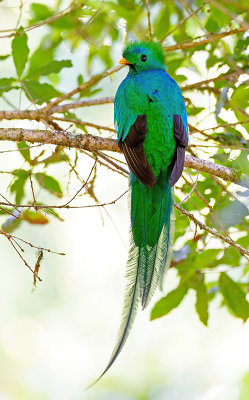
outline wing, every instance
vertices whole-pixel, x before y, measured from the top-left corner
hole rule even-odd
[[[127,135],[122,142],[122,138],[118,143],[120,148],[123,152],[129,167],[136,177],[145,185],[149,188],[153,187],[155,183],[155,176],[151,167],[148,162],[144,149],[143,144],[147,130],[146,121],[146,115],[138,115],[136,121],[131,127]]]
[[[181,118],[180,115],[175,115],[173,116],[174,124],[174,134],[176,141],[176,149],[174,158],[173,167],[170,179],[170,186],[172,187],[177,182],[181,175],[183,170],[185,157],[185,150],[188,145],[188,138],[187,133]]]

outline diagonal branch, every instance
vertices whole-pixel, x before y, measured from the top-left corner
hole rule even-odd
[[[87,150],[92,152],[95,151],[104,151],[121,152],[117,144],[116,140],[87,134],[74,134],[67,131],[32,130],[20,128],[0,128],[0,140],[19,141],[26,141],[32,143],[52,144]],[[249,177],[246,175],[235,169],[230,168],[191,156],[185,156],[185,167],[187,167],[207,173],[223,179],[223,180],[232,182],[247,188],[249,188]]]
[[[189,19],[198,13],[204,6],[210,2],[210,0],[207,0],[198,8],[186,17],[179,22],[178,23],[175,27],[164,36],[160,41],[161,43],[170,35],[181,26]]]
[[[245,32],[247,30],[244,26],[240,28],[231,30],[214,35],[214,34],[209,35],[206,39],[201,40],[197,38],[195,39],[191,39],[191,41],[185,41],[181,43],[179,43],[175,45],[169,46],[165,46],[164,49],[166,51],[172,51],[182,49],[187,49],[197,47],[220,39],[231,35],[237,34],[241,32]]]
[[[87,82],[74,89],[61,97],[50,103],[46,106],[42,108],[38,108],[35,110],[26,110],[0,111],[0,120],[7,119],[7,120],[18,119],[24,119],[40,121],[43,119],[45,120],[49,118],[50,119],[52,114],[57,113],[62,113],[68,110],[78,108],[91,106],[105,104],[109,104],[114,102],[114,98],[113,96],[96,99],[84,100],[80,100],[64,104],[59,104],[74,94],[94,84],[103,78],[110,75],[114,72],[118,71],[123,66],[118,66],[97,75]],[[207,80],[200,81],[187,85],[181,87],[181,92],[193,89],[200,89],[215,90],[215,88],[207,86],[208,84],[213,82],[222,80],[226,80],[240,76],[242,74],[248,73],[248,68],[238,70],[227,73],[221,74],[215,78],[211,78]]]
[[[33,25],[24,28],[25,33],[26,32],[44,25],[49,24],[63,17],[80,8],[84,5],[85,1],[83,1],[78,4],[74,4],[70,6],[64,10],[41,21]],[[16,28],[13,29],[5,30],[0,31],[0,33],[3,32],[10,32],[12,33],[8,34],[0,36],[0,38],[9,38],[15,36],[16,32]]]
[[[152,35],[152,29],[151,24],[150,13],[149,4],[149,0],[145,0],[147,13],[148,25],[149,38],[151,42],[153,40]]]
[[[193,214],[190,213],[179,205],[180,204],[174,203],[175,208],[177,208],[181,213],[185,215],[197,225],[202,229],[205,230],[220,239],[224,241],[230,245],[234,247],[243,255],[245,255],[249,256],[249,251],[244,248],[238,244],[234,242],[231,238],[225,236],[219,233],[215,230],[207,226],[200,221],[196,218],[195,218]]]
[[[50,110],[54,107],[61,103],[63,101],[70,98],[74,95],[84,90],[85,90],[94,85],[101,80],[106,77],[107,77],[123,68],[123,65],[118,65],[92,77],[90,80],[80,85],[76,88],[67,93],[62,95],[52,102],[48,103],[48,104],[45,108],[46,111]]]

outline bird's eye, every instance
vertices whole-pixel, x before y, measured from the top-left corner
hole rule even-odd
[[[141,59],[142,62],[145,62],[147,60],[147,56],[144,54],[142,54],[140,59]]]

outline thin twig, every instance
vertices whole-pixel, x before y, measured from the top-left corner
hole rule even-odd
[[[88,205],[79,206],[59,205],[42,205],[38,204],[34,205],[30,204],[21,204],[17,206],[20,208],[35,208],[36,210],[41,209],[80,209],[89,208],[102,207],[115,204],[118,200],[122,198],[127,192],[127,189],[126,191],[119,196],[119,197],[112,201],[104,203],[100,203]],[[7,203],[0,202],[0,205],[7,205]],[[58,253],[51,251],[51,252],[56,254],[65,255],[62,253]],[[50,250],[44,249],[45,250],[49,252],[50,252]],[[35,247],[37,246],[32,246],[30,243],[31,247]],[[20,238],[17,239],[21,240]],[[0,233],[1,235],[1,230]]]
[[[100,157],[104,159],[110,164],[112,165],[117,169],[121,171],[127,176],[129,175],[129,171],[125,169],[118,164],[116,162],[112,161],[112,159],[103,153],[99,151],[93,152],[96,154]]]
[[[42,250],[46,252],[55,254],[60,255],[65,255],[65,253],[58,252],[45,248],[38,246],[35,245],[30,242],[26,241],[23,239],[14,235],[7,233],[1,230],[0,229],[0,234],[5,235],[3,236],[8,236],[15,239],[20,241],[24,243],[29,246],[38,250]],[[27,207],[30,207],[30,205],[27,205]]]
[[[198,82],[183,86],[182,88],[181,86],[181,91],[184,91],[196,88],[198,88],[203,85],[205,85],[209,83],[211,83],[222,80],[226,80],[242,75],[240,74],[244,74],[248,73],[248,69],[244,70],[238,71],[236,71],[219,75],[218,77],[212,78],[202,81],[198,81]]]
[[[247,31],[246,30],[246,28],[242,27],[240,28],[231,30],[214,35],[214,34],[209,35],[206,39],[200,40],[197,38],[191,39],[187,41],[182,42],[175,45],[169,46],[165,46],[164,49],[166,52],[171,51],[182,49],[187,49],[196,47],[204,45],[211,42],[216,41],[222,38],[239,33]]]
[[[199,144],[193,144],[189,145],[189,147],[204,148],[218,148],[225,149],[225,148],[233,150],[248,151],[249,151],[249,148],[247,147],[237,147],[235,146],[222,144],[220,145],[214,143],[213,145]],[[215,140],[217,139],[211,138],[209,139],[211,140]]]
[[[210,0],[211,4],[217,9],[221,11],[222,13],[226,15],[230,18],[234,20],[243,28],[245,28],[245,30],[247,30],[249,29],[249,25],[244,21],[237,17],[237,15],[228,10],[227,7],[224,6],[215,0]]]
[[[50,113],[61,113],[66,111],[70,109],[80,108],[85,107],[98,105],[105,104],[114,103],[114,97],[104,97],[104,98],[85,100],[80,100],[69,103],[68,103],[61,105],[54,106],[51,110],[50,108]]]
[[[147,13],[148,24],[148,28],[149,38],[151,42],[153,39],[152,34],[152,30],[150,16],[149,1],[150,0],[145,0]]]
[[[95,161],[91,169],[86,181],[85,181],[81,187],[69,201],[62,206],[63,207],[67,207],[76,197],[87,185],[91,175],[96,165],[96,161]]]
[[[34,29],[44,25],[49,24],[63,17],[80,8],[84,5],[85,1],[78,4],[75,3],[75,4],[68,7],[64,10],[50,17],[35,24],[24,28],[25,33],[26,32]],[[0,30],[0,34],[2,32],[12,32],[9,34],[0,36],[0,38],[9,38],[15,36],[16,32],[16,28],[12,29],[4,30]]]
[[[104,130],[112,132],[115,132],[115,129],[108,127],[100,125],[99,125],[92,123],[82,121],[75,119],[67,118],[57,117],[53,117],[53,120],[63,121],[67,122],[71,122],[77,125],[92,127],[98,130]]]
[[[197,225],[202,229],[205,230],[223,241],[236,248],[240,253],[240,254],[249,256],[249,251],[233,241],[233,240],[219,233],[213,229],[212,229],[204,224],[196,218],[195,218],[193,214],[190,213],[179,205],[180,204],[174,203],[174,205],[181,213],[185,215]]]
[[[107,77],[123,68],[122,64],[117,66],[112,68],[104,71],[101,73],[92,77],[90,80],[80,85],[74,89],[67,93],[59,97],[55,100],[47,104],[48,105],[44,108],[46,112],[50,110],[54,107],[61,103],[63,101],[70,98],[74,95],[82,91],[87,89],[106,77]]]
[[[33,204],[37,203],[36,202],[34,191],[32,178],[30,173],[29,177],[31,188],[33,199]]]
[[[244,3],[240,2],[236,2],[232,0],[222,0],[223,3],[226,3],[230,5],[235,8],[239,9],[240,10],[249,11],[249,6]]]
[[[193,185],[189,193],[188,194],[181,202],[177,203],[177,204],[181,205],[182,204],[190,197],[192,193],[195,189],[197,185],[199,176],[199,170],[197,176],[196,180]]]
[[[198,8],[189,15],[183,19],[179,22],[178,22],[176,26],[163,37],[160,41],[161,43],[170,35],[181,26],[189,19],[198,13],[204,6],[210,2],[210,0],[207,0]]]

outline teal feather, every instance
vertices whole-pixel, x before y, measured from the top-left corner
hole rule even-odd
[[[173,248],[174,226],[173,191],[169,183],[172,170],[172,162],[176,148],[176,140],[174,134],[174,126],[173,115],[179,115],[184,126],[187,135],[188,130],[186,109],[181,92],[177,84],[165,71],[164,60],[164,52],[160,44],[148,42],[136,42],[127,46],[122,55],[129,61],[131,67],[127,76],[120,85],[115,97],[114,108],[114,117],[118,140],[121,144],[125,141],[138,116],[146,115],[147,130],[143,144],[143,148],[148,162],[155,176],[155,185],[148,187],[144,184],[131,172],[129,181],[130,191],[131,233],[129,254],[127,264],[127,284],[124,301],[122,321],[115,346],[109,362],[99,379],[108,371],[122,349],[127,338],[137,312],[138,304],[141,303],[143,309],[148,305],[154,293],[158,286],[162,287],[165,274],[170,265]],[[142,61],[141,54],[147,57],[146,62]]]

